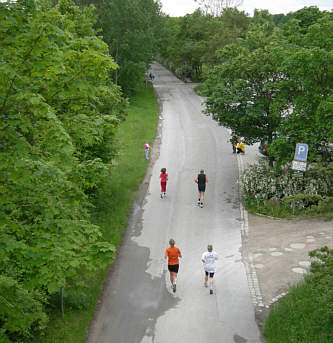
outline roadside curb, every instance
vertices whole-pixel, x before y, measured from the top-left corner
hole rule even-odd
[[[249,290],[250,290],[252,301],[258,312],[262,312],[262,309],[265,308],[256,271],[253,261],[253,256],[247,251],[246,247],[246,243],[248,236],[249,229],[248,222],[248,213],[240,199],[241,230],[243,261],[247,276]],[[237,162],[238,166],[239,176],[244,172],[244,163],[241,154],[237,154]],[[239,187],[239,194],[241,191]]]
[[[280,221],[278,220],[282,220],[282,218],[279,218],[266,215],[262,214],[256,212],[255,214],[254,212],[255,215],[269,219]],[[287,219],[285,218],[285,220],[289,220]],[[291,218],[290,220],[292,220]]]

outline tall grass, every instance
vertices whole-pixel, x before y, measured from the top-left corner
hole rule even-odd
[[[146,139],[151,144],[156,135],[159,112],[158,104],[153,89],[149,87],[140,90],[130,103],[129,114],[116,133],[116,137],[119,147],[119,155],[112,169],[111,178],[106,181],[96,197],[95,208],[92,214],[92,221],[101,227],[104,239],[116,245],[120,244],[128,222],[136,191],[143,179],[149,162],[144,158],[144,143]],[[47,332],[41,337],[35,338],[31,342],[56,343],[77,343],[84,342],[90,321],[94,313],[96,305],[106,277],[107,269],[99,271],[93,279],[83,280],[82,285],[74,290],[65,290],[65,315],[62,319],[57,308],[50,314],[50,320]]]

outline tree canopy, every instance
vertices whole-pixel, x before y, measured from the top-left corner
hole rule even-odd
[[[243,136],[248,144],[264,140],[270,144],[269,151],[272,163],[273,158],[281,164],[292,160],[296,142],[308,143],[310,147],[309,162],[317,160],[319,155],[322,160],[328,160],[328,146],[333,142],[332,129],[332,93],[333,89],[332,78],[332,33],[333,17],[331,13],[322,12],[309,8],[295,13],[294,17],[281,27],[276,27],[270,16],[257,14],[245,38],[227,46],[218,53],[222,61],[213,68],[206,81],[207,109],[221,125],[231,128],[236,135]],[[311,16],[314,10],[317,16]]]
[[[168,18],[166,22],[166,29],[164,34],[168,37],[164,42],[164,47],[160,51],[161,57],[163,62],[178,75],[182,77],[188,77],[194,80],[202,80],[205,69],[209,69],[213,65],[219,60],[216,54],[216,50],[221,48],[226,45],[234,42],[237,38],[245,35],[248,25],[248,19],[245,13],[232,8],[226,8],[219,17],[203,14],[200,10],[181,18]]]
[[[1,195],[0,220],[0,338],[2,342],[28,339],[33,330],[42,330],[48,318],[44,309],[50,295],[74,280],[78,273],[89,273],[110,260],[114,253],[114,247],[101,239],[100,229],[90,222],[89,209],[91,205],[88,195],[109,173],[109,166],[113,157],[113,133],[124,114],[126,102],[121,95],[120,89],[109,80],[109,73],[118,67],[109,55],[107,45],[97,36],[94,27],[95,19],[92,8],[80,10],[69,0],[61,0],[55,7],[47,1],[39,3],[37,10],[35,1],[27,1],[0,4],[0,58],[1,62],[0,97],[0,141],[0,191]]]
[[[120,85],[126,94],[132,94],[135,90],[143,81],[150,62],[157,53],[162,39],[163,16],[160,10],[160,6],[159,2],[152,0],[111,0],[107,1],[97,0],[75,0],[79,5],[84,6],[88,4],[93,4],[96,8],[98,17],[97,21],[97,25],[101,30],[104,42],[108,44],[110,53],[119,67],[112,72],[115,83]]]

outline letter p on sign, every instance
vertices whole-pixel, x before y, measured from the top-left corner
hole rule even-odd
[[[295,153],[294,160],[300,161],[304,161],[304,163],[307,159],[308,151],[308,145],[304,143],[297,143]]]

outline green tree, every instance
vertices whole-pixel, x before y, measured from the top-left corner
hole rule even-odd
[[[28,341],[32,331],[43,329],[47,320],[45,309],[49,295],[64,287],[81,273],[85,274],[95,270],[110,260],[114,253],[114,247],[103,240],[99,228],[90,222],[89,210],[91,206],[87,194],[108,174],[113,148],[112,135],[123,115],[125,103],[118,88],[109,79],[110,71],[117,67],[109,55],[107,45],[95,35],[93,8],[81,11],[68,0],[63,0],[54,8],[49,2],[40,2],[36,11],[35,1],[28,1],[0,4],[0,58],[1,62],[0,97],[0,261],[0,338],[9,341]],[[100,157],[106,144],[110,156],[103,161]]]
[[[206,69],[217,64],[221,62],[221,61],[216,52],[226,46],[226,45],[234,43],[239,38],[244,38],[248,30],[250,19],[243,11],[240,11],[235,8],[226,8],[223,12],[220,17],[216,18],[210,22],[210,26],[209,31],[207,35],[207,48],[202,58],[206,65]]]
[[[162,37],[160,28],[163,24],[163,17],[160,11],[160,3],[153,0],[112,0],[106,1],[92,0],[77,1],[82,7],[89,3],[94,5],[97,9],[98,19],[97,25],[102,29],[103,39],[108,45],[111,53],[119,67],[112,72],[115,83],[120,85],[126,94],[131,94],[135,91],[136,87],[142,83],[145,77],[145,74],[153,57],[158,51]]]
[[[187,76],[193,79],[200,79],[202,71],[202,56],[206,50],[208,37],[208,23],[212,18],[208,16],[204,16],[199,9],[192,14],[187,15],[182,19],[176,43],[176,56],[177,60],[175,64],[182,65],[189,71]]]
[[[232,129],[236,135],[243,136],[246,143],[251,144],[266,138],[270,143],[278,131],[284,115],[289,107],[288,95],[286,91],[290,81],[284,75],[279,72],[280,56],[285,44],[282,38],[281,33],[270,21],[260,25],[252,25],[245,39],[241,39],[236,43],[228,46],[219,53],[223,63],[213,68],[206,83],[208,97],[206,102],[207,106],[207,112],[212,113],[214,118],[222,125]]]
[[[184,77],[189,77],[195,80],[200,80],[204,77],[203,73],[203,69],[215,64],[220,60],[216,55],[216,50],[221,48],[233,42],[239,37],[244,36],[247,29],[248,21],[244,12],[240,12],[236,9],[225,9],[220,17],[214,17],[210,15],[205,15],[199,10],[182,18],[168,18],[166,34],[170,38],[166,41],[167,47],[161,52],[163,61],[180,75]]]
[[[244,137],[246,142],[250,144],[262,140],[268,141],[271,166],[275,158],[278,166],[292,160],[296,142],[302,142],[310,144],[309,162],[318,161],[318,154],[325,163],[332,159],[330,148],[332,141],[332,47],[333,17],[331,13],[323,12],[319,13],[317,9],[309,8],[298,12],[280,29],[275,26],[271,15],[266,11],[257,12],[253,19],[253,24],[245,39],[227,47],[220,52],[221,62],[211,73],[207,82],[207,109],[221,125],[231,128],[236,134]],[[302,19],[295,19],[298,15]]]
[[[316,16],[317,20],[305,28],[303,20],[290,20],[285,27],[286,36],[290,43],[284,51],[282,58],[284,62],[281,68],[282,73],[294,81],[293,87],[289,89],[292,106],[292,111],[285,120],[281,123],[280,134],[270,148],[270,152],[276,156],[280,163],[284,163],[292,159],[296,143],[300,142],[309,143],[309,153],[308,158],[309,162],[320,160],[325,163],[329,162],[332,157],[332,152],[330,145],[333,141],[333,85],[332,81],[333,77],[333,57],[332,53],[333,45],[333,15],[329,13],[322,13]],[[312,15],[313,8],[299,10],[303,15],[307,11]]]

